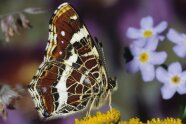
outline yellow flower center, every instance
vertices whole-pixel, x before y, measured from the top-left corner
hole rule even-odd
[[[143,34],[145,38],[151,37],[153,34],[153,32],[149,30],[144,31],[144,34]]]
[[[139,57],[139,61],[143,63],[145,63],[149,60],[149,56],[147,52],[144,52],[140,54]]]
[[[179,76],[176,75],[172,77],[171,80],[173,84],[179,84],[181,80]]]

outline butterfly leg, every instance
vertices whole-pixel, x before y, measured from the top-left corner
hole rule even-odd
[[[107,97],[109,100],[109,105],[110,111],[112,109],[112,105],[111,104],[112,98],[111,91],[109,89]]]
[[[95,97],[92,102],[88,111],[86,114],[86,117],[89,117],[90,115],[90,113],[93,107],[94,103],[96,99],[96,97]]]

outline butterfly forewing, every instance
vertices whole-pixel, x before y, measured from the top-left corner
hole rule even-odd
[[[68,4],[62,4],[62,5],[58,7],[58,8],[54,13],[50,21],[49,28],[49,44],[48,44],[46,49],[47,51],[46,60],[48,61],[53,59],[54,60],[67,59],[72,55],[74,51],[71,51],[73,47],[78,48],[83,46],[89,41],[87,41],[89,36],[90,36],[86,28],[80,19],[78,15],[74,9]]]
[[[67,3],[60,5],[53,15],[50,21],[49,26],[49,41],[46,48],[46,54],[43,62],[39,68],[37,72],[29,86],[29,91],[33,99],[37,110],[42,118],[54,118],[71,114],[82,110],[86,108],[91,101],[102,92],[103,92],[103,88],[107,88],[107,77],[105,69],[101,63],[100,53],[98,48],[96,42],[94,42],[87,29],[83,23],[74,9]]]

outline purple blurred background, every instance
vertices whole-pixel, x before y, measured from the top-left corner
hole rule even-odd
[[[26,85],[31,81],[33,76],[38,68],[39,64],[42,62],[48,37],[48,24],[50,17],[56,8],[63,2],[70,2],[77,10],[87,26],[93,37],[97,37],[103,44],[107,66],[110,76],[116,76],[118,80],[119,88],[113,95],[112,103],[115,108],[119,109],[122,115],[122,120],[127,120],[132,117],[138,117],[143,121],[157,117],[163,118],[168,116],[171,117],[177,117],[179,112],[180,102],[185,103],[185,95],[181,96],[176,94],[171,100],[163,100],[160,93],[161,84],[156,81],[145,83],[142,80],[140,74],[130,75],[125,72],[124,65],[125,63],[123,57],[124,47],[128,46],[130,40],[126,38],[125,34],[128,27],[139,27],[140,18],[147,16],[152,16],[154,19],[156,24],[163,20],[167,21],[170,27],[174,28],[182,32],[186,33],[186,0],[65,0],[67,1],[60,0],[56,1],[52,0],[32,0],[28,1],[22,0],[5,0],[7,1],[0,0],[0,15],[11,12],[21,10],[28,7],[38,7],[46,9],[46,14],[34,15],[27,15],[33,27],[26,32],[21,32],[21,34],[12,38],[9,43],[5,42],[3,34],[0,34],[0,83],[6,83],[11,85],[20,84]],[[19,101],[18,110],[9,110],[9,116],[6,122],[0,119],[0,124],[30,124],[34,123],[37,124],[43,123],[64,124],[74,124],[74,118],[82,118],[85,113],[76,114],[66,118],[45,122],[39,121],[31,99],[28,93]],[[184,60],[178,60],[172,50],[172,44],[165,41],[160,45],[159,50],[167,50],[169,59],[165,62],[168,64],[173,61],[180,61],[184,63]],[[100,109],[103,111],[107,110],[107,105]]]

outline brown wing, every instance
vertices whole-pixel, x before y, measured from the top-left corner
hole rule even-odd
[[[30,84],[29,90],[33,98],[36,107],[41,117],[48,118],[55,118],[59,116],[64,116],[85,109],[90,101],[95,97],[102,92],[108,87],[107,81],[107,77],[105,69],[100,62],[101,62],[100,54],[98,48],[96,44],[92,39],[89,33],[76,12],[68,3],[66,3],[59,6],[52,17],[50,21],[49,28],[49,41],[46,48],[46,54],[44,60],[34,78]]]
[[[54,13],[49,23],[49,42],[46,49],[47,54],[46,55],[46,59],[47,61],[54,60],[59,60],[59,61],[68,59],[71,55],[70,50],[71,52],[72,47],[79,48],[83,46],[88,42],[90,42],[87,40],[91,40],[90,36],[86,28],[83,24],[81,20],[75,10],[67,3],[60,5],[56,11]]]

